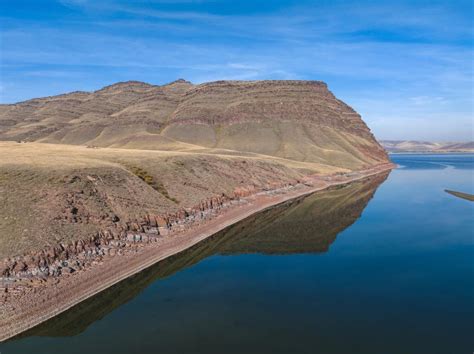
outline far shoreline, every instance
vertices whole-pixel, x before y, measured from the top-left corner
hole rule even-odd
[[[472,152],[439,152],[427,151],[399,152],[393,152],[387,151],[388,156],[389,155],[474,155],[474,151]]]

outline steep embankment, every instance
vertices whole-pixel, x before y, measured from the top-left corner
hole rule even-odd
[[[156,86],[134,81],[112,85],[91,93],[79,92],[0,106],[0,139],[140,149],[181,150],[197,150],[207,148],[255,153],[352,169],[358,169],[387,160],[386,154],[357,113],[333,95],[324,83],[316,81],[221,81],[195,85],[183,80],[179,80],[167,85]]]

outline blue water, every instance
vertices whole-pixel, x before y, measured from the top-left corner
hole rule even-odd
[[[1,353],[283,353],[473,353],[474,347],[474,203],[448,194],[444,189],[474,194],[474,155],[393,155],[392,160],[399,165],[386,179],[374,180],[315,195],[256,216],[237,225],[188,251],[156,266],[19,337],[0,346]]]

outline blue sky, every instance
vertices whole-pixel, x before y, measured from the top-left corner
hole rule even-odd
[[[473,9],[471,1],[306,1],[276,0],[272,1],[138,0],[133,1],[111,0],[0,0],[0,102],[7,103],[78,90],[90,91],[118,81],[138,80],[160,85],[182,77],[195,83],[223,79],[297,79],[326,81],[333,93],[359,111],[377,137],[383,139],[418,139],[448,141],[473,140]]]

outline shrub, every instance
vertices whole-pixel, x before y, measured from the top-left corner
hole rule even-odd
[[[153,176],[151,175],[145,170],[139,167],[131,166],[133,167],[129,167],[129,170],[135,175],[161,194],[166,198],[174,202],[175,203],[179,203],[179,201],[175,198],[170,196],[168,192],[162,182],[155,180]]]

